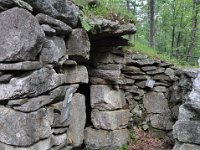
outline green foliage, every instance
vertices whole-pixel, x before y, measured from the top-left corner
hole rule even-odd
[[[128,144],[124,144],[123,146],[122,144],[122,147],[115,149],[118,150],[128,150]]]
[[[82,7],[83,13],[86,16],[90,18],[95,17],[101,17],[112,20],[117,20],[122,23],[130,22],[134,22],[135,19],[133,14],[129,12],[128,11],[125,6],[123,2],[124,1],[118,0],[99,0],[99,4],[98,5],[90,6],[86,3],[88,2],[84,0],[74,0],[76,4]]]
[[[193,64],[191,65],[189,64],[185,61],[180,59],[176,59],[170,56],[169,54],[165,53],[158,53],[158,51],[156,51],[156,50],[149,47],[137,41],[131,41],[132,47],[127,47],[128,51],[132,51],[139,52],[146,55],[150,58],[155,59],[157,59],[168,62],[173,64],[177,67],[181,67],[183,68],[188,67],[192,68],[190,67],[197,67],[197,64]]]
[[[172,58],[168,56],[173,56],[175,63],[178,61],[181,65],[189,64],[190,65],[196,65],[197,58],[192,58],[190,61],[186,62],[188,54],[188,50],[191,43],[191,34],[192,28],[193,18],[195,11],[193,4],[193,0],[171,0],[167,1],[163,0],[158,0],[160,1],[155,1],[155,33],[156,31],[155,40],[155,44],[156,42],[155,48],[158,54],[164,54],[165,59],[171,60]],[[137,19],[137,34],[136,38],[138,42],[145,44],[143,45],[148,45],[149,37],[149,30],[148,5],[147,0],[140,0],[142,1],[146,1],[146,3],[140,3],[139,5],[139,0],[136,0],[137,4],[136,7],[138,8],[136,12],[137,16],[136,21]],[[195,40],[195,45],[192,51],[192,56],[200,56],[200,29],[199,31],[200,23],[200,15],[198,15],[197,28]],[[198,5],[196,9],[200,10],[200,5]],[[174,39],[173,45],[172,47],[172,42]],[[173,29],[174,31],[174,37],[173,34]]]
[[[88,17],[86,16],[82,16],[81,19],[81,24],[83,28],[87,31],[90,31],[93,27],[89,24],[88,19]]]

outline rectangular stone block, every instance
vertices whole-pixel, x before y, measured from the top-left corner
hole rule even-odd
[[[127,126],[129,119],[129,110],[124,110],[108,111],[103,111],[93,110],[91,116],[92,122],[95,128],[100,129],[110,130],[114,130],[124,128]]]
[[[108,85],[91,85],[90,90],[91,93],[90,98],[91,107],[94,108],[101,110],[113,110],[121,108],[125,105],[125,99],[124,92],[121,90],[117,88],[113,89],[112,86]]]
[[[88,72],[86,67],[84,66],[78,65],[76,66],[66,66],[63,71],[66,77],[66,83],[72,84],[77,83],[88,83]]]
[[[119,147],[127,143],[128,139],[128,133],[127,129],[116,130],[112,131],[98,130],[96,130],[92,128],[89,127],[85,129],[85,141],[86,147],[93,149],[113,150],[114,150]]]

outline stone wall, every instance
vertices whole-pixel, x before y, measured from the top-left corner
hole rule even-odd
[[[200,133],[199,126],[200,128],[199,119],[199,107],[200,109],[199,102],[199,94],[200,96],[199,89],[200,89],[199,84],[200,74],[198,69],[198,74],[195,80],[194,81],[192,90],[189,96],[184,103],[180,106],[179,111],[178,120],[174,126],[173,129],[173,133],[176,140],[176,143],[173,149],[174,150],[199,150],[200,148],[200,141],[199,137]]]
[[[153,131],[152,133],[162,132],[166,135],[171,133],[173,124],[177,119],[179,106],[188,99],[188,94],[191,90],[193,79],[197,74],[193,72],[176,69],[170,64],[161,61],[148,59],[147,57],[138,53],[125,53],[122,47],[128,45],[128,40],[122,38],[123,35],[134,34],[136,31],[134,24],[121,24],[117,21],[93,18],[89,20],[94,29],[87,32],[81,27],[79,16],[81,12],[77,6],[68,0],[60,0],[56,1],[52,0],[1,0],[0,5],[0,120],[0,150],[69,150],[73,148],[81,148],[86,147],[94,149],[101,148],[111,150],[120,147],[128,142],[129,136],[127,128],[128,124],[135,126],[140,126],[145,130]]]

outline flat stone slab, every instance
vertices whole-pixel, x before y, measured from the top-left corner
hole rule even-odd
[[[5,144],[1,143],[0,144],[0,149],[3,150],[49,150],[52,146],[57,145],[59,145],[63,143],[66,143],[67,138],[66,134],[63,134],[55,136],[51,135],[49,138],[42,140],[41,140],[38,142],[28,147],[18,147]]]
[[[0,142],[12,145],[21,146],[29,146],[38,141],[45,138],[49,137],[51,133],[50,121],[48,120],[50,119],[48,113],[46,109],[41,109],[36,112],[30,113],[25,113],[19,112],[9,108],[3,107],[5,106],[0,106]]]
[[[41,62],[37,61],[23,61],[25,62],[11,63],[0,63],[0,70],[5,71],[20,70],[26,71],[27,69],[27,71],[30,70],[35,70],[40,69],[44,66],[43,65]]]
[[[35,60],[42,47],[44,40],[45,35],[43,31],[36,18],[28,11],[24,9],[16,7],[0,13],[0,32],[1,30],[0,39],[0,62],[14,62],[18,61]]]
[[[198,121],[177,121],[173,127],[173,133],[175,138],[179,140],[178,141],[186,143],[200,144],[200,122]]]
[[[129,135],[128,136],[128,131],[127,129],[115,130],[113,131],[97,130],[89,127],[85,129],[85,143],[88,148],[97,149],[101,149],[101,148],[105,150],[114,150],[119,147],[127,143]]]
[[[37,70],[28,75],[24,77],[18,78],[12,78],[8,84],[0,84],[0,100],[11,99],[19,99],[28,97],[32,97],[37,96],[58,86],[66,82],[63,74],[58,74],[51,68],[42,68],[39,70]]]
[[[76,65],[78,66],[74,65],[76,66],[65,66],[63,71],[65,75],[65,80],[66,80],[65,82],[70,84],[83,83],[88,83],[89,81],[88,72],[86,67],[81,65]]]
[[[113,130],[124,128],[126,128],[127,125],[129,120],[129,110],[124,110],[108,111],[103,111],[93,110],[91,114],[91,119],[94,126],[94,127],[98,129]]]
[[[101,110],[113,110],[118,109],[123,107],[125,103],[125,99],[124,92],[118,89],[112,89],[112,86],[108,85],[91,85],[90,89],[91,107],[94,108]]]
[[[117,21],[113,21],[102,18],[93,18],[89,19],[89,24],[92,26],[94,26],[94,29],[93,29],[93,27],[91,31],[89,31],[90,39],[93,40],[98,40],[110,37],[122,36],[123,35],[132,34],[136,32],[136,29],[134,24],[129,23],[125,24],[121,24]],[[95,30],[96,31],[92,31],[94,30]],[[94,33],[96,34],[93,34]]]
[[[150,93],[145,94],[143,98],[144,107],[146,108],[148,114],[149,113],[161,113],[170,112],[167,99],[165,97],[163,93],[150,92]]]
[[[52,102],[54,100],[48,95],[45,95],[41,96],[28,99],[28,101],[20,106],[18,106],[12,107],[16,110],[18,110],[24,112],[30,112],[35,111],[44,106]]]

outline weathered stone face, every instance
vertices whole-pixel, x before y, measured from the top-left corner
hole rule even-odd
[[[11,9],[0,13],[0,32],[1,30],[0,39],[0,61],[9,62],[15,61],[36,60],[36,57],[41,50],[42,45],[44,41],[44,33],[37,20],[33,15],[26,10],[19,8],[13,8]]]
[[[123,107],[125,103],[125,99],[124,95],[122,91],[118,89],[112,89],[112,87],[108,85],[92,85],[91,88],[91,107],[94,108],[101,110],[113,110],[118,109]]]
[[[174,123],[171,118],[170,114],[155,114],[150,117],[151,125],[152,127],[163,130],[172,130],[172,125],[173,127]]]
[[[65,79],[66,81],[64,82],[73,84],[80,83],[88,83],[89,81],[87,68],[86,67],[81,65],[76,65],[78,66],[74,65],[76,66],[68,66],[64,67],[63,72],[65,75]]]
[[[67,53],[70,57],[78,62],[84,62],[88,61],[90,56],[89,57],[90,47],[90,42],[87,34],[83,29],[79,28],[78,29],[74,29],[71,34],[67,40]]]
[[[64,143],[65,145],[67,138],[66,134],[62,134],[60,135],[54,136],[52,135],[48,138],[40,141],[31,146],[27,147],[19,147],[8,145],[1,143],[0,144],[0,149],[3,150],[47,150],[51,149],[52,146],[60,145],[64,146],[62,144]]]
[[[200,125],[199,121],[191,121],[188,120],[184,121],[177,121],[173,128],[173,133],[175,138],[176,138],[181,142],[197,144],[200,144]]]
[[[21,146],[29,146],[38,141],[42,139],[46,138],[50,136],[51,132],[50,122],[48,117],[49,117],[47,112],[46,109],[41,109],[36,112],[30,113],[28,114],[12,110],[12,109],[1,106],[0,109],[0,121],[1,125],[0,134],[0,142],[1,142],[12,145]]]
[[[56,64],[58,64],[61,60],[61,59],[65,57],[66,53],[66,48],[64,40],[62,37],[54,36],[52,37],[47,37],[47,38],[44,45],[43,44],[43,48],[40,55],[40,60],[45,63]]]
[[[57,74],[53,69],[47,68],[43,68],[39,70],[37,70],[33,72],[27,76],[19,78],[12,78],[10,82],[6,84],[0,84],[0,100],[10,99],[21,98],[36,96],[37,96],[60,85],[64,83],[65,82],[64,75],[60,74]]]
[[[163,93],[150,92],[150,93],[145,94],[143,100],[144,106],[147,110],[148,113],[163,113],[170,112],[168,105],[167,99],[165,98]]]
[[[41,62],[37,61],[23,61],[25,62],[11,63],[0,63],[0,70],[5,71],[11,71],[15,70],[19,71],[23,71],[27,70],[25,71],[34,70],[40,69],[44,66],[43,65]]]
[[[127,125],[129,120],[129,110],[124,110],[108,111],[101,111],[93,110],[91,116],[92,122],[95,128],[97,129],[114,130],[120,129],[122,128],[126,128]]]
[[[66,0],[55,0],[57,1],[51,0],[23,0],[28,3],[33,7],[34,7],[35,11],[46,14],[50,16],[58,19],[73,27],[76,27],[78,22],[80,11],[79,13],[79,8],[74,4],[70,1]]]
[[[83,143],[84,137],[84,131],[86,120],[86,111],[85,100],[85,96],[81,94],[77,93],[76,93],[73,98],[71,104],[72,105],[70,113],[69,123],[70,125],[68,131],[67,130],[68,140],[69,138],[71,142],[70,144],[74,146],[79,146]]]
[[[41,14],[37,14],[36,17],[40,24],[43,25],[41,24],[46,24],[50,26],[51,28],[55,29],[57,35],[65,35],[65,36],[69,35],[72,31],[71,27],[70,27],[63,22],[59,20],[53,18],[47,15],[40,13]]]
[[[87,146],[87,147],[91,148],[96,149],[102,148],[106,150],[117,149],[115,148],[122,146],[120,145],[126,144],[126,143],[128,139],[128,133],[127,129],[116,130],[112,131],[108,132],[110,131],[100,130],[96,130],[92,128],[86,128],[85,131],[85,142]]]

